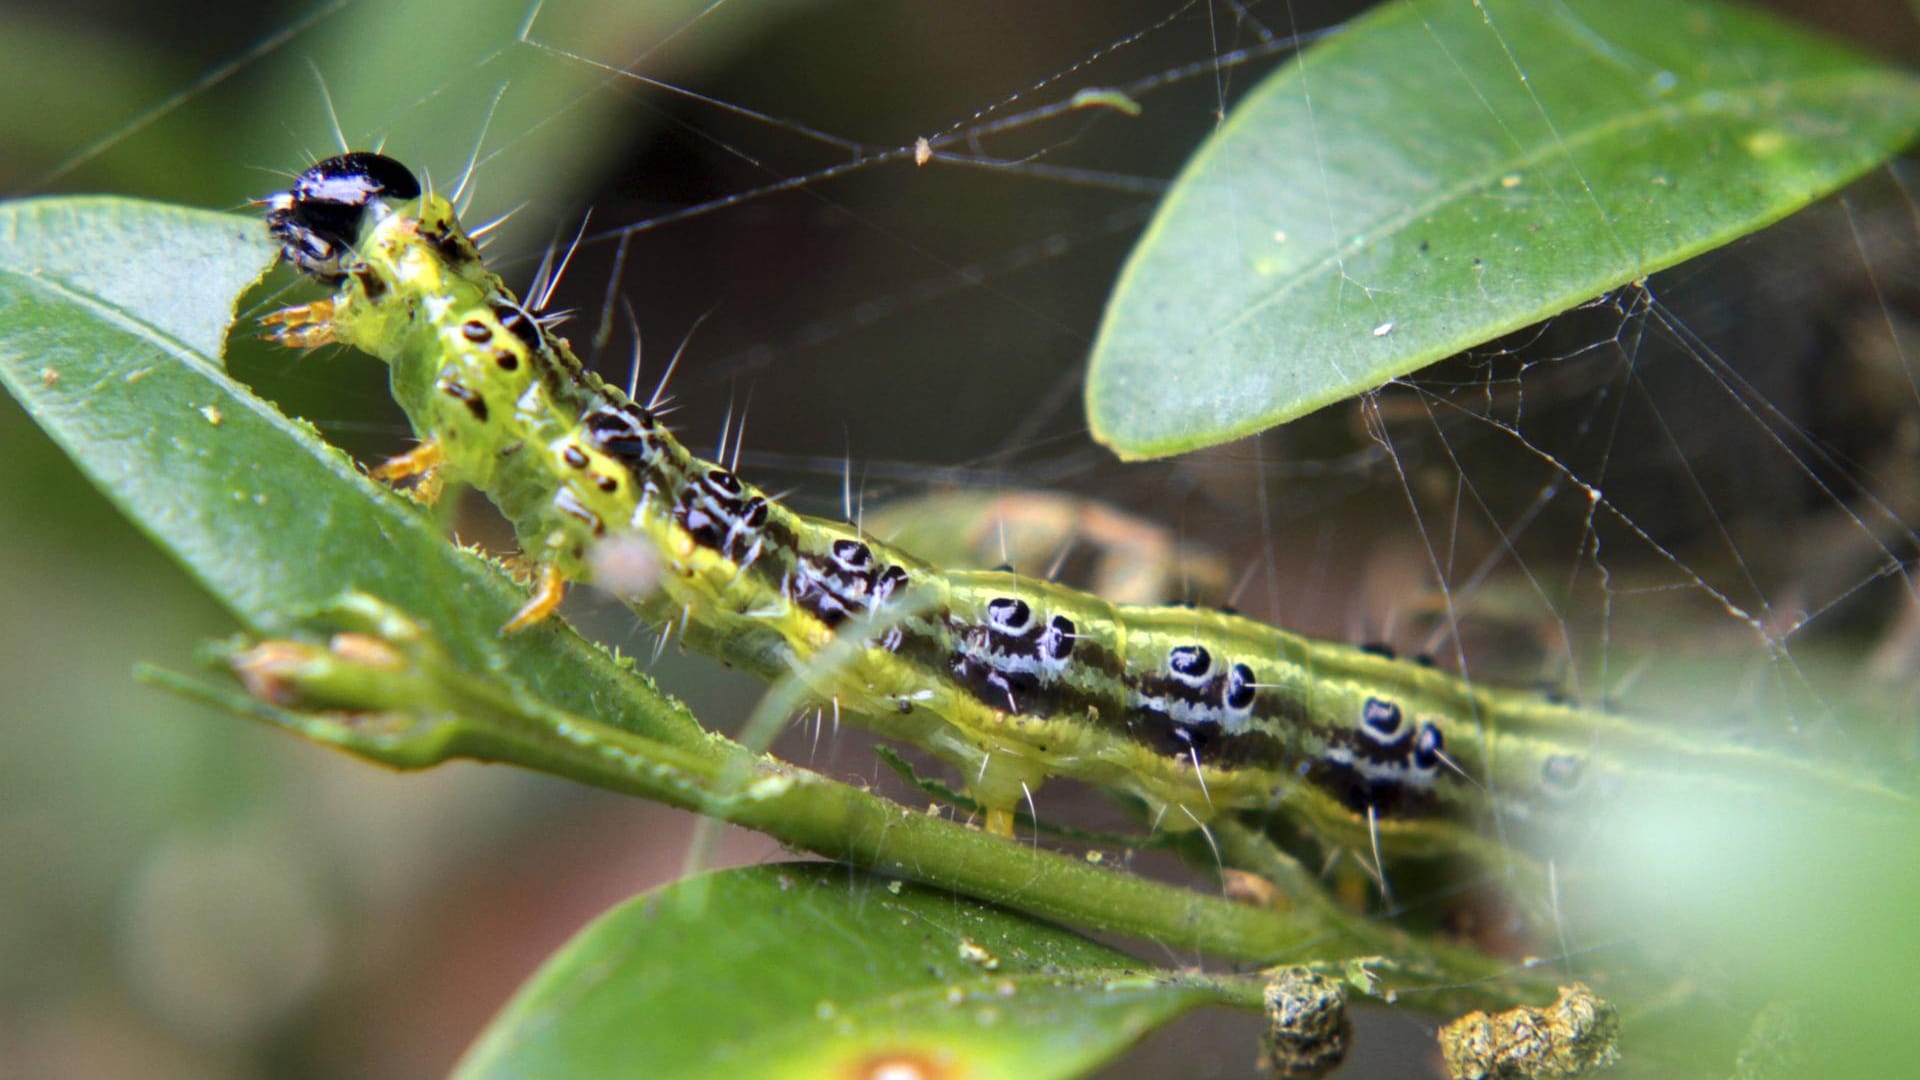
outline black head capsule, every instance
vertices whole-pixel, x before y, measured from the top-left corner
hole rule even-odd
[[[387,215],[393,203],[415,199],[421,195],[421,184],[407,168],[393,159],[372,152],[352,152],[321,161],[299,174],[291,188],[265,198],[269,235],[280,244],[282,257],[300,271],[332,284],[345,277],[345,265],[369,218]]]

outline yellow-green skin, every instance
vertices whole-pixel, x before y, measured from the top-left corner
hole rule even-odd
[[[420,435],[441,447],[448,477],[483,489],[515,525],[526,556],[572,580],[588,581],[595,544],[640,541],[660,559],[659,593],[645,605],[650,614],[678,619],[686,643],[771,678],[796,672],[842,715],[951,761],[981,805],[1002,810],[1019,805],[1049,777],[1064,776],[1138,796],[1164,828],[1194,827],[1227,810],[1272,808],[1305,822],[1332,844],[1399,855],[1459,853],[1495,869],[1515,863],[1513,842],[1567,817],[1630,778],[1662,777],[1679,784],[1737,775],[1744,786],[1803,779],[1818,771],[1789,758],[1722,744],[1701,744],[1631,720],[1551,702],[1531,693],[1475,685],[1442,671],[1339,644],[1315,641],[1243,617],[1184,608],[1116,605],[1079,591],[1002,572],[941,571],[835,521],[795,514],[737,479],[700,487],[725,471],[693,455],[617,389],[585,370],[563,341],[537,325],[483,262],[444,198],[430,194],[367,221],[354,264],[332,300],[331,335],[389,362],[394,393]],[[1071,650],[1039,683],[1002,691],[981,681],[1005,675],[994,648],[1061,646]],[[1204,647],[1213,679],[1198,685],[1173,678],[1173,656]],[[1025,604],[1030,641],[996,631],[990,606],[1017,615]],[[822,615],[821,597],[841,587],[859,611],[846,621]],[[1224,675],[1236,666],[1252,673],[1252,707],[1232,716],[1224,702],[1250,692]],[[898,567],[906,582],[881,603],[872,597],[879,568]],[[795,576],[825,566],[837,583],[800,597]],[[811,662],[849,628],[865,639],[846,656]],[[604,424],[631,423],[624,451],[586,422],[596,414]],[[834,552],[866,551],[870,573],[842,573]],[[718,500],[706,519],[675,513],[703,498]],[[1072,631],[1043,637],[1062,618]]]

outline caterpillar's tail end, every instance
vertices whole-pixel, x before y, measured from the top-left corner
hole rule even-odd
[[[262,327],[279,327],[262,335],[268,340],[289,348],[312,349],[337,342],[333,326],[334,306],[329,300],[318,300],[310,303],[292,306],[270,313],[260,319]]]
[[[558,607],[565,595],[566,579],[558,568],[544,565],[540,570],[534,593],[527,602],[501,629],[501,635],[513,634],[538,624],[550,616]]]

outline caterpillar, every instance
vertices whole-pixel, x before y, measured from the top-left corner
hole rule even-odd
[[[637,539],[659,554],[662,580],[643,610],[682,622],[687,643],[770,678],[802,671],[814,695],[885,736],[920,746],[958,769],[992,832],[1011,834],[1014,808],[1050,777],[1067,777],[1136,796],[1166,828],[1197,828],[1223,812],[1269,808],[1295,817],[1332,844],[1404,855],[1461,855],[1493,868],[1512,864],[1514,834],[1545,832],[1630,782],[1739,783],[1756,792],[1813,776],[1859,791],[1885,791],[1843,771],[1468,679],[1374,650],[1318,640],[1229,613],[1124,603],[1002,571],[943,571],[844,522],[799,514],[726,468],[692,454],[650,409],[601,379],[487,267],[448,199],[429,191],[397,160],[360,151],[318,162],[262,204],[281,258],[333,294],[268,315],[271,336],[287,346],[352,345],[389,364],[392,391],[422,441],[373,471],[389,481],[449,478],[481,488],[513,524],[525,557],[538,567],[533,595],[504,629],[523,632],[550,616],[570,582],[590,582],[595,545]],[[817,671],[807,663],[851,629],[864,636],[850,661]]]

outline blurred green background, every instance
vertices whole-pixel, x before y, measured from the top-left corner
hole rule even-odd
[[[932,135],[1209,58],[1350,15],[1348,4],[1241,5],[1102,0],[1057,4],[734,3],[357,3],[176,8],[113,2],[0,6],[0,189],[16,196],[97,190],[236,210],[336,146],[328,104],[354,146],[377,142],[445,185],[479,148],[473,220],[520,208],[494,250],[510,280],[525,282],[546,245],[593,213],[559,305],[577,308],[576,343],[610,321],[600,367],[620,374],[634,345],[613,290],[633,307],[649,377],[699,323],[676,386],[693,446],[714,437],[729,406],[750,413],[746,459],[762,483],[826,513],[838,507],[843,460],[864,502],[945,487],[1065,486],[1133,507],[1263,573],[1245,607],[1333,637],[1417,639],[1424,552],[1406,514],[1443,515],[1451,477],[1486,475],[1495,506],[1526,507],[1547,483],[1486,430],[1404,421],[1410,492],[1389,468],[1348,466],[1371,445],[1352,410],[1182,464],[1117,470],[1085,440],[1074,391],[1102,298],[1161,181],[1277,55],[1154,88],[1133,121],[1099,109],[983,137],[975,149],[1006,168],[878,166],[735,203],[726,199]],[[126,677],[135,660],[190,669],[196,644],[232,631],[232,621],[98,497],[9,400],[0,403],[0,1073],[55,1077],[414,1076],[441,1072],[532,965],[599,909],[680,872],[684,817],[532,776],[468,767],[394,777],[168,698]],[[1900,420],[1850,411],[1885,392],[1806,387],[1808,366],[1891,342],[1912,309],[1912,211],[1900,173],[1888,172],[1842,202],[1661,283],[1660,294],[1726,356],[1759,358],[1757,385],[1808,431],[1899,429]],[[1650,485],[1633,516],[1700,573],[1795,581],[1807,558],[1758,538],[1786,523],[1826,520],[1838,501],[1790,471],[1761,483],[1736,410],[1724,407],[1644,462],[1625,452],[1609,477],[1671,476],[1677,458],[1704,491],[1689,502]],[[404,447],[405,431],[372,361],[335,355],[292,357],[238,341],[232,369],[365,459]],[[1870,566],[1829,560],[1846,604],[1822,610],[1812,645],[1856,659],[1898,646],[1899,599]],[[1794,11],[1889,57],[1911,61],[1920,36],[1902,4],[1853,0]],[[718,727],[746,714],[757,688],[670,652],[659,677]],[[1606,307],[1564,320],[1489,364],[1535,355],[1580,357],[1626,340],[1627,316]],[[1557,503],[1523,544],[1540,566],[1594,588],[1577,512]],[[1252,1061],[1243,1028],[1234,1038],[1164,1037],[1159,1051],[1185,1068],[1237,1075]],[[1625,640],[1667,627],[1672,602],[1618,594],[1598,618]],[[859,740],[843,735],[788,751],[841,774],[877,774]],[[1488,648],[1540,652],[1538,612],[1487,619]],[[587,600],[575,612],[592,635],[634,647],[638,628],[617,609]],[[1626,537],[1607,567],[1625,573],[1661,560]],[[724,862],[778,857],[766,840],[733,835]],[[1745,558],[1721,566],[1699,537],[1723,527]],[[503,541],[482,506],[458,519],[464,537]],[[1391,1055],[1363,1040],[1353,1076]],[[255,315],[288,280],[276,276],[249,304]],[[1585,448],[1609,459],[1627,440],[1615,434]],[[1530,423],[1553,427],[1551,384]],[[1790,327],[1752,318],[1764,310],[1795,311]],[[1558,629],[1582,630],[1585,596]],[[1070,183],[1037,166],[1087,171]],[[624,245],[606,231],[641,224]]]

